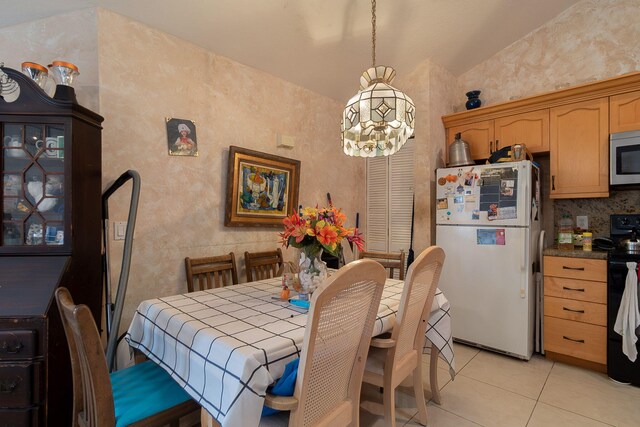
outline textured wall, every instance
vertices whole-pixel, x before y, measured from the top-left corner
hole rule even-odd
[[[105,185],[128,169],[136,169],[143,179],[125,318],[130,316],[140,300],[186,291],[183,258],[235,252],[242,270],[240,281],[244,281],[243,251],[269,250],[278,247],[277,228],[228,228],[223,225],[227,176],[228,146],[234,145],[301,160],[300,202],[304,205],[326,204],[326,192],[331,192],[334,203],[345,210],[352,225],[357,211],[364,212],[364,160],[342,155],[339,145],[341,104],[252,68],[247,67],[114,13],[98,9],[98,35],[100,74],[100,109],[105,118],[103,137],[103,181]],[[168,156],[165,117],[189,119],[196,121],[200,157]],[[128,206],[128,193],[113,202],[116,219],[126,220],[124,207]],[[296,143],[295,149],[276,148],[276,133],[292,136]],[[121,244],[115,241],[114,252],[121,250]],[[345,256],[349,259],[351,254],[347,247]],[[293,258],[292,250],[285,256]]]
[[[416,255],[435,242],[435,224],[432,220],[434,213],[433,203],[435,188],[435,169],[444,166],[444,143],[445,137],[444,128],[441,121],[441,116],[451,111],[458,87],[455,76],[439,65],[430,60],[426,60],[413,70],[410,74],[398,77],[397,87],[401,89],[412,98],[416,106],[415,143],[416,143],[415,180],[414,248]]]
[[[462,89],[458,97],[460,107],[464,104],[466,90],[482,89],[483,106],[505,101],[513,97],[522,97],[552,91],[561,86],[574,85],[616,76],[640,69],[640,50],[637,43],[640,38],[640,26],[637,21],[640,14],[640,2],[636,0],[584,0],[569,8],[547,23],[459,77],[459,82]]]
[[[81,11],[70,13],[0,29],[0,44],[1,48],[0,59],[8,67],[20,70],[22,62],[34,62],[46,66],[55,60],[60,60],[70,62],[78,66],[80,74],[76,80],[75,86],[78,102],[82,105],[94,111],[98,111],[99,100],[98,95],[98,54],[96,29],[96,13],[94,9],[86,9]],[[45,88],[51,96],[55,90],[55,84],[51,79]]]

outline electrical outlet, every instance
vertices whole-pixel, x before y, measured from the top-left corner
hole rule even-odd
[[[114,224],[114,240],[125,240],[126,232],[127,222],[123,222],[115,221]]]
[[[577,228],[579,228],[583,230],[587,230],[589,229],[588,220],[588,216],[577,216],[576,219],[576,224]]]

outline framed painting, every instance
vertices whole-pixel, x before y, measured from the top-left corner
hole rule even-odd
[[[281,227],[283,219],[296,211],[298,202],[300,170],[300,161],[247,149],[235,146],[231,146],[229,150],[227,191],[226,198],[225,226]]]
[[[191,120],[172,118],[165,118],[167,131],[169,155],[176,156],[198,156],[198,151],[195,122]]]

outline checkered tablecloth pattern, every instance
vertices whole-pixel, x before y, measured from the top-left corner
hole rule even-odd
[[[266,280],[143,301],[137,309],[126,336],[129,345],[138,349],[169,372],[174,379],[224,427],[258,425],[267,387],[281,376],[287,363],[300,356],[307,317],[307,311],[284,301],[271,299],[279,294],[281,278]],[[430,317],[427,338],[439,348],[442,356],[449,364],[452,379],[455,374],[448,301],[438,289]],[[403,287],[403,281],[387,279],[373,335],[389,331],[393,326]],[[430,350],[426,344],[425,353]]]

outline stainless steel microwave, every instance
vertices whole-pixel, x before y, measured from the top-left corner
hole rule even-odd
[[[632,131],[610,134],[610,185],[619,185],[640,184],[640,131]]]

